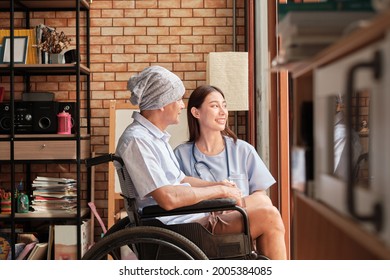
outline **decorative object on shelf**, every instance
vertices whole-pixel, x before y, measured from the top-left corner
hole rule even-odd
[[[70,114],[64,110],[64,111],[57,114],[58,122],[58,129],[57,133],[60,134],[71,134],[72,124],[72,119]]]
[[[0,189],[0,203],[1,207],[0,209],[0,213],[5,214],[10,213],[11,211],[11,193],[3,189]]]
[[[63,31],[57,32],[55,28],[50,28],[45,26],[41,28],[42,32],[42,41],[38,44],[38,48],[45,53],[49,54],[49,62],[52,64],[64,64],[64,59],[63,50],[68,48],[69,44],[70,46],[71,39],[66,36]]]
[[[27,48],[26,56],[26,60],[25,64],[37,64],[38,62],[37,51],[37,45],[36,30],[33,28],[18,28],[13,30],[14,37],[18,37],[22,36],[24,37],[28,37]],[[0,44],[2,44],[4,36],[5,37],[10,37],[11,35],[10,29],[4,28],[5,29],[0,29]],[[4,63],[2,62],[3,56],[3,52],[0,51],[0,63]]]
[[[9,234],[0,232],[0,260],[7,260],[9,253],[10,255],[11,247],[11,243],[10,239]]]
[[[24,63],[26,63],[28,40],[28,36],[14,36],[14,63],[26,64]],[[3,52],[1,56],[2,58],[2,63],[10,63],[11,61],[11,37],[6,35],[3,39]]]
[[[17,199],[17,212],[20,213],[28,213],[29,211],[29,200],[28,195],[24,193],[23,181],[21,180],[17,188],[18,192]]]
[[[70,49],[64,52],[65,62],[66,63],[76,63],[77,61],[77,50],[75,49]]]

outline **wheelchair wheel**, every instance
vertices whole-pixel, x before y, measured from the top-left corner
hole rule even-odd
[[[130,220],[128,216],[126,216],[118,221],[110,227],[104,235],[104,237],[106,237],[113,233],[123,229],[127,228],[131,226]]]
[[[82,258],[84,260],[101,260],[110,258],[115,260],[128,259],[188,259],[204,260],[209,258],[193,243],[182,235],[167,229],[149,226],[140,226],[127,228],[114,232],[103,238],[91,247]]]

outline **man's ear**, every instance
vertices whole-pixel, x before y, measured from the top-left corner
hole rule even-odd
[[[191,109],[191,113],[195,118],[199,118],[199,111],[196,107],[192,107]]]

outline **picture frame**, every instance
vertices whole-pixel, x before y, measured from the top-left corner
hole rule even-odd
[[[14,63],[24,64],[26,63],[28,46],[28,36],[14,36]],[[3,52],[1,55],[2,59],[2,63],[10,63],[11,61],[11,37],[9,36],[5,36],[2,43],[3,49],[2,47]]]
[[[0,43],[0,64],[4,63],[3,62],[3,50],[2,52],[3,48],[3,47]]]

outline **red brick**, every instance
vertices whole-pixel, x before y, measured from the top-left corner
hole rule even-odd
[[[205,1],[201,0],[184,0],[186,1],[182,1],[182,8],[204,8],[203,3]]]
[[[174,70],[177,71],[192,71],[196,70],[195,63],[174,63],[173,66],[174,66]]]
[[[170,46],[168,45],[149,45],[147,48],[147,53],[169,53],[170,51]]]
[[[226,18],[205,18],[204,21],[204,25],[207,26],[226,26],[227,24]]]
[[[194,27],[193,30],[193,35],[215,35],[216,33],[216,31],[215,27]]]
[[[158,6],[158,1],[156,0],[143,0],[141,1],[135,1],[136,7],[136,9],[143,8],[157,8]]]
[[[181,21],[182,26],[203,26],[204,24],[204,19],[202,18],[182,18]]]
[[[158,57],[158,61],[161,62],[176,62],[180,61],[180,55],[178,54],[159,54]]]
[[[170,27],[170,34],[173,35],[192,35],[192,28],[190,27]]]
[[[109,18],[93,18],[90,20],[91,26],[101,26],[106,27],[113,26],[113,20]]]
[[[128,9],[130,10],[125,10],[125,14],[124,17],[127,18],[145,18],[147,14],[147,10],[145,9]]]
[[[135,39],[135,44],[157,44],[157,36],[136,36]]]
[[[127,64],[125,63],[105,63],[104,66],[104,71],[111,72],[117,72],[126,71],[127,69]]]
[[[146,29],[147,31],[146,27],[141,26],[139,27],[134,27],[124,28],[124,35],[146,35]]]
[[[101,31],[101,35],[105,36],[106,35],[111,35],[109,36],[116,35],[124,35],[123,32],[123,28],[121,27],[102,27]]]
[[[179,8],[181,3],[182,2],[186,2],[187,0],[186,1],[176,0],[165,0],[163,1],[159,1],[158,7],[161,8]]]
[[[153,62],[157,62],[157,55],[155,54],[135,54],[135,57],[134,62],[146,62],[150,63]]]
[[[113,36],[112,39],[113,44],[116,45],[121,45],[134,44],[135,40],[134,36]]]
[[[224,36],[203,36],[204,42],[206,44],[222,44],[226,43],[226,37]]]
[[[169,44],[167,45],[175,44],[179,44],[180,42],[180,37],[178,36],[158,36],[158,44]]]
[[[170,12],[170,17],[193,17],[193,10],[191,9],[171,9]]]
[[[159,35],[169,35],[169,27],[147,27],[146,35],[148,36]]]
[[[157,26],[158,24],[158,19],[156,18],[137,18],[136,21],[136,26]]]
[[[107,9],[102,10],[102,18],[106,17],[109,18],[115,18],[115,17],[119,18],[123,18],[124,14],[124,11],[121,9]]]
[[[112,57],[112,62],[134,62],[134,54],[113,54]]]
[[[147,53],[147,46],[145,45],[126,45],[125,48],[125,53],[134,54],[139,53],[143,53],[141,54]]]
[[[203,55],[201,54],[197,54],[191,53],[193,54],[181,54],[181,62],[195,62],[202,61],[203,59]]]
[[[206,76],[206,73],[204,72],[197,72],[193,71],[195,72],[185,72],[185,77],[184,75],[185,80],[203,80],[201,79],[205,80]]]
[[[161,26],[180,26],[180,18],[159,18],[158,21],[158,25]]]
[[[115,74],[114,73],[110,73],[104,72],[106,73],[96,73],[92,75],[92,77],[93,81],[114,81]]]
[[[147,12],[147,17],[160,17],[165,18],[170,16],[170,10],[168,9],[163,9],[159,8],[161,9],[148,9]]]
[[[193,9],[193,16],[196,17],[215,17],[216,15],[216,10],[214,9]]]
[[[135,19],[133,18],[114,18],[112,24],[112,26],[120,26],[124,27],[131,26],[135,26]]]
[[[112,4],[114,9],[134,9],[135,7],[135,1],[109,1],[113,3]]]
[[[203,41],[203,37],[201,36],[181,36],[180,38],[181,44],[201,44]]]
[[[215,45],[195,45],[194,48],[194,53],[206,53],[215,52],[215,49],[216,51]]]
[[[206,0],[204,1],[205,5],[204,7],[207,8],[224,8],[228,5],[226,5],[226,1],[224,0]]]

